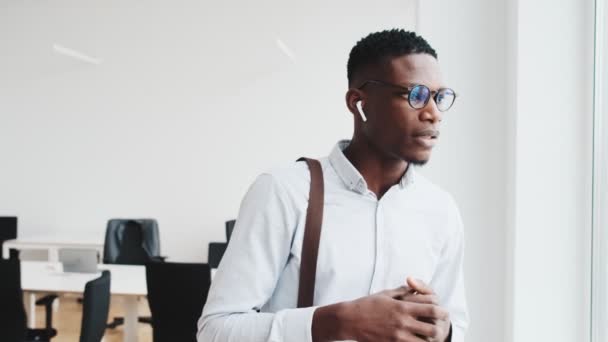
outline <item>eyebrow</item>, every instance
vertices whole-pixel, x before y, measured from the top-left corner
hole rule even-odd
[[[403,85],[407,83],[403,82],[394,83],[394,84],[404,88],[410,89],[416,85],[423,85],[427,86],[430,90],[435,92],[441,89],[451,88],[449,86],[445,85],[446,84],[441,85],[435,89],[434,89],[427,84],[423,82],[410,82],[406,84],[408,84],[407,86]]]
[[[402,84],[389,82],[381,80],[373,79],[368,79],[361,84],[358,88],[360,89],[368,83],[375,83],[394,88],[395,89],[400,89],[401,91],[409,93],[413,88],[414,86],[419,85],[423,85],[429,88],[432,93],[437,93],[443,89],[452,89],[446,86],[442,86],[434,90],[427,85],[423,83],[409,83],[412,85],[406,86]]]

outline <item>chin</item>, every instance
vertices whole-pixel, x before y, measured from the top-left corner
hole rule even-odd
[[[419,153],[412,153],[404,154],[403,158],[402,159],[409,163],[415,166],[424,166],[430,159],[430,153],[424,153],[427,151],[416,151]]]

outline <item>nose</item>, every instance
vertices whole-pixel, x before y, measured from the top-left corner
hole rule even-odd
[[[437,106],[433,98],[431,98],[425,107],[420,110],[420,120],[423,121],[428,121],[434,124],[435,124],[442,121],[442,112],[438,110]]]

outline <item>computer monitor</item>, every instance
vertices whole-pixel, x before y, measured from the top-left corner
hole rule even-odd
[[[98,251],[91,249],[75,249],[65,248],[59,250],[59,259],[62,263],[64,272],[90,273],[94,273],[98,272]]]

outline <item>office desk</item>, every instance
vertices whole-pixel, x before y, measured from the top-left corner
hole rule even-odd
[[[98,238],[87,236],[67,236],[39,235],[37,236],[21,237],[14,239],[4,241],[2,251],[3,258],[9,258],[9,249],[28,250],[32,249],[41,250],[48,250],[48,261],[53,262],[59,262],[58,253],[59,249],[66,248],[72,248],[93,249],[98,251],[100,256],[103,256],[104,241],[103,238]]]
[[[29,326],[33,327],[35,320],[35,302],[37,293],[83,293],[87,282],[100,276],[101,273],[94,274],[78,273],[63,273],[61,263],[30,261],[21,261],[21,272],[22,288],[25,294]],[[132,342],[137,341],[138,309],[138,299],[147,296],[147,290],[145,266],[133,265],[111,265],[101,264],[99,270],[109,270],[111,274],[111,296],[122,296],[125,312],[124,341]]]

